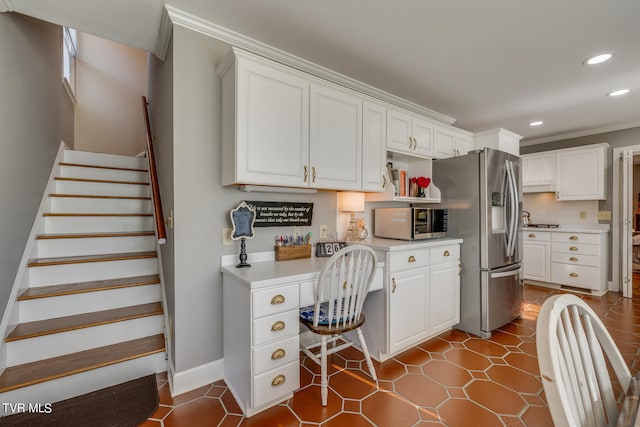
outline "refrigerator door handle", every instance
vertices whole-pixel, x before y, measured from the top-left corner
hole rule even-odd
[[[509,257],[513,256],[515,249],[518,218],[518,201],[517,186],[512,162],[510,160],[506,160],[507,181],[508,191],[508,201],[510,205],[510,220],[508,225],[507,246],[507,256]]]
[[[492,273],[489,278],[499,278],[504,277],[515,276],[519,275],[522,269],[522,267],[516,269],[511,271],[503,272]]]

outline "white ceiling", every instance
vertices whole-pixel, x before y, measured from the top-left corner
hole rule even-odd
[[[269,0],[55,0],[0,0],[0,10],[13,10],[88,32],[152,52],[156,51],[164,3],[218,25],[262,42],[456,119],[456,126],[475,132],[502,127],[524,136],[524,140],[533,143],[577,135],[640,125],[640,0]],[[596,66],[587,67],[581,64],[587,57],[606,51],[615,51],[612,61]],[[616,98],[605,97],[606,92],[624,87],[633,89],[629,95]],[[533,128],[527,124],[534,120],[544,120],[544,126]]]

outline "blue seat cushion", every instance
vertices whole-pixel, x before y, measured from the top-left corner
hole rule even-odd
[[[315,311],[315,305],[308,305],[310,306],[300,307],[300,318],[308,322],[313,323],[314,319]],[[325,302],[320,304],[320,311],[318,323],[320,325],[329,325],[329,302]],[[335,319],[335,315],[336,307],[334,307],[334,320],[330,323],[334,324],[336,323]],[[340,322],[343,322],[342,315],[340,317]],[[343,310],[344,312],[344,305]]]

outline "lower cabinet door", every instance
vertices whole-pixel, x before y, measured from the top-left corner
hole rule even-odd
[[[529,242],[523,244],[523,277],[526,279],[550,282],[550,265],[549,242],[543,242],[527,243]]]
[[[458,263],[450,263],[431,266],[430,281],[429,313],[430,317],[430,335],[446,329],[460,322],[460,281],[458,271]]]
[[[390,353],[394,353],[407,347],[419,341],[427,336],[429,322],[427,309],[429,278],[429,268],[419,268],[391,274],[391,278],[389,282],[389,313]]]

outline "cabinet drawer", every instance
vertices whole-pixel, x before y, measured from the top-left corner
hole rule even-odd
[[[273,401],[277,401],[288,394],[299,388],[299,374],[300,370],[299,363],[297,360],[289,364],[261,374],[254,377],[253,382],[253,403],[252,407],[258,407]]]
[[[551,233],[549,232],[541,231],[523,230],[523,240],[528,241],[526,240],[533,241],[547,241],[547,242],[551,240]]]
[[[266,371],[277,368],[295,361],[299,361],[299,336],[295,335],[287,339],[268,344],[253,350],[253,360],[254,374],[260,374]]]
[[[299,330],[299,310],[297,309],[265,317],[253,321],[253,345],[256,346],[297,334]]]
[[[393,252],[389,254],[389,271],[402,271],[413,268],[429,266],[429,248],[421,248],[421,249]]]
[[[600,268],[596,267],[573,265],[552,262],[551,277],[552,282],[571,286],[589,289],[601,289]]]
[[[568,254],[594,255],[600,255],[600,246],[598,245],[575,244],[571,243],[552,243],[552,252],[556,252]]]
[[[569,254],[556,252],[552,254],[552,262],[564,263],[572,265],[579,265],[596,267],[600,267],[600,258],[599,256],[579,254]]]
[[[459,244],[445,246],[435,247],[429,249],[429,255],[430,265],[440,264],[450,262],[454,262],[459,260],[460,253]]]
[[[598,245],[600,242],[600,234],[574,233],[570,233],[554,232],[552,236],[552,242],[558,242],[587,244],[591,244]]]
[[[298,307],[299,295],[299,283],[270,288],[253,292],[253,318],[256,319],[265,316],[290,310]]]

